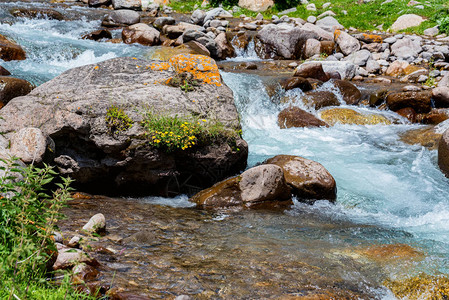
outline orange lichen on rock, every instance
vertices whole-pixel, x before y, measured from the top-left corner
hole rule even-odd
[[[363,34],[363,39],[367,41],[368,42],[382,43],[383,40],[381,36],[380,35],[376,35],[363,33],[362,36]]]
[[[208,84],[212,84],[217,86],[221,86],[221,80],[217,64],[215,62],[212,58],[202,55],[183,54],[179,54],[170,58],[169,63],[179,75],[180,74],[186,72],[192,74],[195,79]]]
[[[161,62],[159,63],[153,63],[147,66],[146,65],[146,69],[150,69],[156,71],[168,70],[170,68],[170,64],[166,62]]]
[[[341,30],[337,29],[334,31],[334,39],[336,40],[341,34]]]
[[[156,71],[168,70],[172,67],[177,74],[188,73],[193,74],[193,79],[197,80],[202,83],[213,84],[211,85],[221,86],[221,78],[219,72],[218,66],[213,59],[207,56],[202,55],[184,54],[180,54],[174,56],[169,59],[169,62],[164,62],[152,63],[146,66],[146,69],[150,69]]]

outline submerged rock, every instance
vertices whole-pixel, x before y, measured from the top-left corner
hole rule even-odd
[[[9,139],[15,131],[31,126],[38,127],[55,141],[55,163],[62,174],[70,175],[79,187],[97,193],[144,194],[175,195],[179,193],[191,193],[208,186],[246,167],[247,145],[239,136],[240,126],[232,92],[221,80],[215,61],[208,57],[197,55],[177,55],[168,62],[151,61],[129,58],[118,58],[69,70],[32,91],[29,95],[12,99],[0,112],[0,126]],[[189,127],[200,126],[200,133],[189,135],[194,144],[183,150],[179,147],[169,151],[167,142],[159,139],[156,147],[150,132],[143,127],[142,123],[149,115],[169,119],[185,118]],[[214,135],[208,135],[208,127],[216,129]],[[111,119],[116,124],[108,122],[107,115],[117,116]]]
[[[354,105],[358,103],[361,99],[362,95],[359,89],[354,85],[350,82],[345,80],[334,80],[334,84],[340,91],[343,97],[343,100],[349,105]]]
[[[328,126],[327,124],[313,115],[297,107],[293,106],[285,109],[280,112],[278,116],[278,124],[280,128],[303,127],[315,127]]]
[[[267,164],[251,168],[244,172],[239,176],[228,179],[224,181],[220,182],[209,188],[200,192],[191,198],[190,201],[194,202],[203,207],[208,208],[214,208],[234,206],[252,207],[269,206],[276,206],[283,202],[291,203],[291,192],[285,181],[283,172],[281,168],[275,165]]]
[[[28,8],[18,8],[20,9],[15,9],[11,10],[11,14],[16,17],[21,17],[35,19],[43,19],[56,20],[60,20],[58,21],[64,20],[64,16],[59,12],[52,9],[48,9]]]
[[[340,124],[365,125],[372,125],[381,124],[388,125],[392,123],[388,118],[382,115],[374,113],[364,113],[356,111],[351,109],[345,108],[330,108],[320,112],[320,117],[326,122],[331,125]]]
[[[308,202],[321,199],[335,201],[337,194],[337,189],[335,180],[325,167],[319,163],[302,157],[289,155],[279,155],[265,161],[265,163],[277,165],[282,168],[287,183],[292,189],[292,193],[297,196],[300,200],[304,200]]]
[[[441,138],[442,134],[436,132],[433,126],[430,127],[415,129],[407,131],[400,136],[401,141],[408,144],[413,145],[417,144],[425,147],[431,150],[434,150],[438,148],[439,142]]]

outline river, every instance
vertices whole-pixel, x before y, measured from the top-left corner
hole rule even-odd
[[[338,125],[328,128],[305,129],[301,128],[279,129],[277,115],[283,106],[270,98],[260,75],[232,72],[222,72],[223,81],[233,90],[243,129],[243,137],[249,144],[249,167],[277,154],[299,155],[319,162],[325,166],[337,181],[338,197],[335,204],[320,200],[311,205],[298,202],[284,211],[230,211],[212,212],[195,209],[185,195],[172,199],[150,197],[138,199],[110,199],[106,198],[77,200],[66,211],[68,219],[62,230],[70,231],[86,221],[91,212],[102,212],[106,215],[110,235],[121,239],[140,232],[140,238],[126,243],[117,243],[118,238],[107,239],[103,244],[123,255],[104,265],[104,280],[157,299],[179,294],[188,294],[203,298],[278,298],[282,296],[317,294],[331,291],[343,298],[351,294],[363,298],[396,299],[384,285],[385,281],[417,275],[422,272],[432,275],[449,274],[449,183],[437,166],[437,152],[417,145],[407,145],[400,140],[400,134],[407,130],[421,127],[402,121],[394,125],[359,126],[355,125]],[[47,3],[0,2],[0,33],[16,40],[27,52],[27,60],[1,63],[14,77],[23,78],[38,86],[70,68],[123,56],[146,57],[153,51],[147,47],[85,40],[81,36],[100,27],[101,17],[106,11],[74,6],[59,11],[72,17],[73,21],[37,20],[10,17],[9,9],[20,7],[51,7]],[[389,244],[394,249],[408,249],[405,255],[394,258],[368,256],[369,250]],[[249,61],[255,57],[241,54],[238,61]],[[330,84],[321,88],[337,93]]]

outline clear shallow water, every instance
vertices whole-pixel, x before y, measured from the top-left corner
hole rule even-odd
[[[284,212],[205,212],[193,209],[186,196],[169,199],[151,197],[144,199],[107,199],[79,207],[75,204],[66,212],[69,217],[64,229],[73,231],[80,228],[93,211],[105,212],[108,221],[110,233],[125,238],[137,232],[152,228],[158,232],[153,241],[127,244],[106,239],[102,242],[117,250],[130,251],[115,264],[106,263],[103,277],[111,279],[118,270],[117,282],[132,289],[136,288],[128,281],[133,280],[143,286],[139,291],[159,297],[187,292],[196,295],[225,297],[306,294],[312,283],[319,289],[331,288],[334,283],[341,287],[351,287],[354,292],[389,299],[392,295],[380,285],[387,276],[403,276],[424,271],[431,273],[449,273],[449,184],[436,165],[436,152],[417,146],[406,145],[399,140],[399,134],[415,126],[404,124],[388,126],[335,126],[331,128],[305,129],[280,129],[276,123],[278,113],[286,104],[277,104],[279,99],[270,100],[261,79],[257,76],[223,72],[223,79],[233,90],[242,120],[244,138],[249,144],[249,166],[254,165],[278,154],[300,155],[321,162],[337,180],[338,197],[336,205],[321,200],[310,206],[296,202],[292,208]],[[0,33],[13,38],[26,50],[28,58],[23,62],[1,62],[14,76],[26,79],[38,85],[58,75],[67,69],[120,56],[146,56],[151,49],[137,45],[128,45],[82,40],[81,36],[99,28],[101,17],[91,17],[93,10],[82,8],[71,8],[67,11],[74,16],[73,21],[12,19],[8,12],[9,8],[30,4],[0,3]],[[394,263],[386,267],[352,258],[371,245],[405,243],[424,253],[426,258],[418,261]],[[255,60],[251,47],[249,52],[241,53],[237,61]],[[307,282],[305,274],[312,274],[313,282]],[[281,280],[283,285],[269,284]],[[46,7],[46,4],[32,4]]]

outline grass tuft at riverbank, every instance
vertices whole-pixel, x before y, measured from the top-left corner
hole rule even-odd
[[[56,229],[55,222],[61,218],[60,209],[70,197],[70,187],[71,180],[67,178],[62,178],[59,183],[53,183],[58,174],[50,167],[39,168],[31,166],[25,168],[13,161],[0,160],[0,172],[4,173],[0,178],[0,278],[2,284],[0,291],[0,299],[88,299],[88,297],[77,292],[71,287],[69,275],[67,273],[59,286],[52,285],[49,280],[53,277],[49,270],[57,252],[54,241],[53,234]],[[50,193],[46,188],[51,183],[56,190]]]

